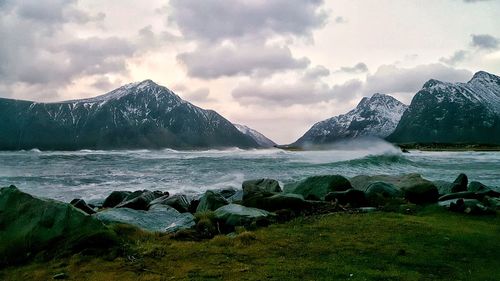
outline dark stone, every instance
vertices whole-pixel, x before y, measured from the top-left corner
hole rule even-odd
[[[197,208],[200,202],[200,200],[198,199],[195,199],[191,200],[188,210],[189,212],[193,214],[196,213]]]
[[[77,208],[90,215],[96,213],[96,211],[88,205],[87,204],[83,199],[74,199],[69,203],[72,205],[76,208]]]
[[[295,194],[287,194],[280,193],[267,197],[260,197],[254,196],[242,201],[242,205],[246,206],[260,209],[268,211],[273,211],[285,209],[288,209],[298,213],[309,207],[310,205],[301,195]]]
[[[367,201],[364,192],[357,190],[351,188],[351,189],[344,191],[331,192],[326,195],[325,197],[325,201],[328,201],[337,202],[341,205],[345,205],[349,204],[352,207],[358,207],[365,206],[367,205]]]
[[[167,205],[172,207],[181,213],[188,212],[189,210],[190,203],[185,195],[181,194],[177,194],[172,196],[167,195],[158,198],[150,202],[149,207],[150,208],[155,205],[158,204]]]
[[[136,210],[147,210],[149,209],[149,205],[152,201],[156,199],[156,197],[154,193],[149,191],[140,191],[140,194],[139,192],[135,192],[129,195],[123,202],[116,206],[116,208],[128,208]]]
[[[452,193],[461,192],[461,191],[465,191],[467,190],[468,182],[468,178],[465,174],[461,173],[455,180],[453,183],[455,184],[452,189]]]
[[[219,192],[224,198],[228,199],[235,195],[237,191],[231,188],[229,189],[224,189],[219,191]]]
[[[454,183],[445,181],[437,180],[438,181],[433,181],[434,185],[437,187],[439,195],[444,195],[452,193],[454,193],[455,192],[452,190],[457,190],[461,189],[459,188],[457,183]]]
[[[196,213],[208,211],[213,211],[217,209],[222,206],[229,204],[229,203],[220,193],[213,191],[209,190],[205,192],[205,193],[201,198],[199,204],[196,209]]]
[[[315,176],[307,178],[299,182],[294,183],[285,185],[285,192],[288,193],[301,194],[306,200],[323,200],[326,195],[330,192],[341,191],[346,191],[352,187],[349,181],[345,177],[338,175],[327,175],[325,176]]]
[[[47,255],[53,255],[74,252],[89,248],[99,250],[104,250],[117,245],[117,236],[100,222],[69,204],[48,199],[41,199],[20,191],[14,186],[0,189],[0,265],[19,262],[33,256],[40,251],[45,250]]]
[[[279,182],[273,179],[259,179],[257,180],[250,180],[243,182],[242,186],[243,192],[243,197],[244,199],[246,195],[256,192],[260,192],[277,193],[282,192],[282,190],[279,184]]]
[[[125,200],[131,193],[132,192],[126,191],[113,191],[105,200],[102,206],[104,208],[112,208],[116,206]]]
[[[374,182],[369,185],[365,193],[366,198],[369,204],[376,207],[385,205],[394,199],[403,197],[403,193],[392,184],[387,183],[383,182]]]
[[[164,191],[166,192],[155,190],[157,191],[153,191],[153,193],[156,199],[157,198],[164,197],[168,197],[170,195],[168,191]]]

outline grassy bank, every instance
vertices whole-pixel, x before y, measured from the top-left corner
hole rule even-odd
[[[132,241],[118,256],[110,255],[98,258],[91,255],[78,254],[69,258],[53,260],[49,262],[35,261],[27,265],[0,270],[0,280],[51,280],[56,273],[66,273],[68,280],[206,280],[421,280],[500,280],[499,260],[500,256],[500,219],[494,216],[473,217],[441,211],[432,207],[413,215],[380,212],[365,214],[352,214],[340,213],[297,219],[287,223],[274,225],[251,232],[242,232],[235,237],[217,236],[213,239],[199,242],[174,240],[167,236],[148,234],[129,229],[120,230]]]

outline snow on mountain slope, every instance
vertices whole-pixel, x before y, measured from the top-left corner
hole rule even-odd
[[[390,96],[378,93],[369,98],[365,97],[360,101],[357,107],[346,114],[333,117],[317,123],[299,139],[292,145],[321,144],[330,143],[341,139],[363,137],[377,137],[384,138],[393,132],[407,106]]]
[[[259,146],[252,138],[241,133],[227,120],[214,111],[202,109],[183,100],[165,87],[160,86],[150,80],[128,84],[106,94],[92,98],[51,103],[41,103],[4,99],[0,99],[0,149],[29,149],[33,148],[61,150],[69,150],[86,148],[95,149],[136,148],[186,148],[239,147],[246,148]]]
[[[476,73],[468,83],[449,83],[432,79],[425,83],[422,89],[416,94],[393,134],[387,139],[394,142],[405,143],[411,142],[416,143],[471,143],[496,144],[500,143],[500,77],[486,72],[482,71]]]
[[[240,132],[244,134],[249,136],[257,142],[260,146],[265,147],[272,147],[276,145],[277,144],[259,132],[244,125],[237,124],[233,124]]]

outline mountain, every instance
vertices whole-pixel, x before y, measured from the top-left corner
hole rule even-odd
[[[149,79],[141,82],[129,84],[101,96],[87,99],[50,103],[42,103],[0,98],[0,150],[13,150],[37,148],[44,150],[110,149],[139,148],[182,148],[180,149],[235,147],[247,148],[259,146],[252,138],[242,133],[230,122],[214,111],[201,109],[184,100],[165,87],[159,86]]]
[[[371,98],[364,97],[357,106],[357,107],[346,114],[333,117],[317,123],[291,146],[303,146],[309,144],[322,144],[331,143],[343,139],[363,137],[377,137],[384,138],[391,134],[396,127],[401,117],[407,106],[391,96],[376,93]]]
[[[387,140],[398,143],[465,143],[500,144],[500,77],[486,72],[482,71],[476,73],[468,83],[449,83],[436,80],[430,80],[424,84],[423,88],[415,95],[408,109],[403,115],[394,133],[389,136]]]
[[[255,141],[256,141],[259,146],[268,148],[276,146],[277,144],[259,132],[244,125],[234,124],[233,124],[240,132],[250,137]]]

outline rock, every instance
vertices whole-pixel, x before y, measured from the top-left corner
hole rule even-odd
[[[126,191],[113,191],[105,200],[103,203],[102,207],[105,208],[112,208],[116,206],[125,200],[131,193],[132,192]]]
[[[227,197],[228,202],[232,203],[239,202],[243,200],[243,190],[237,190],[235,194],[228,198]]]
[[[149,205],[152,201],[156,199],[156,197],[155,193],[145,190],[143,191],[138,191],[134,192],[125,198],[126,199],[115,207],[118,208],[128,208],[136,210],[148,210],[149,206]]]
[[[169,233],[177,231],[177,230],[189,228],[195,225],[194,220],[194,216],[189,213],[180,213],[172,207],[160,204],[156,204],[148,211],[140,210],[136,210],[128,208],[116,208],[104,210],[93,215],[97,219],[107,224],[117,223],[130,224],[147,231]]]
[[[436,186],[431,182],[422,178],[420,174],[407,174],[400,176],[379,175],[375,176],[358,176],[351,179],[351,181],[355,189],[366,191],[370,184],[377,182],[383,182],[391,184],[402,191],[405,198],[411,202],[418,204],[433,203],[437,202],[439,194]]]
[[[91,207],[93,209],[99,209],[103,207],[104,201],[106,199],[102,199],[102,198],[100,199],[91,199],[86,201],[87,205]]]
[[[453,183],[455,184],[452,190],[452,193],[460,192],[462,191],[466,191],[467,189],[468,182],[468,178],[465,174],[461,173],[455,180]]]
[[[237,204],[231,204],[218,208],[214,213],[215,219],[222,222],[225,225],[234,227],[235,226],[248,226],[252,224],[261,220],[268,220],[273,219],[274,215],[264,210],[242,206]]]
[[[205,192],[205,193],[201,198],[199,204],[196,209],[197,214],[198,212],[213,211],[225,205],[229,204],[229,202],[220,194],[214,191],[209,190]]]
[[[243,198],[247,195],[251,193],[258,192],[262,192],[275,193],[282,192],[282,190],[279,184],[279,182],[273,179],[260,179],[256,180],[250,180],[243,182],[242,186],[243,192]]]
[[[491,191],[492,189],[485,185],[481,183],[476,181],[473,181],[469,183],[467,190],[473,192],[478,192]]]
[[[437,187],[439,195],[444,195],[448,194],[453,193],[453,190],[456,190],[460,188],[454,187],[458,184],[454,183],[445,181],[437,180],[438,181],[433,181],[434,185]]]
[[[225,198],[228,199],[235,195],[237,191],[231,188],[227,188],[229,189],[223,189],[218,192]]]
[[[160,197],[150,202],[149,207],[150,208],[155,205],[158,204],[166,205],[171,207],[182,213],[187,212],[189,211],[189,207],[190,203],[185,195],[181,194],[177,194],[172,196],[167,195]]]
[[[390,201],[397,198],[402,198],[403,194],[401,190],[397,189],[393,184],[382,182],[376,182],[369,184],[366,190],[365,195],[368,202],[371,206],[384,206]]]
[[[326,175],[324,176],[317,176],[309,177],[301,181],[291,184],[285,185],[285,192],[288,193],[301,194],[306,200],[323,200],[326,195],[330,192],[341,191],[345,191],[352,188],[351,183],[345,177],[338,175]]]
[[[357,207],[366,206],[367,202],[365,195],[365,193],[359,190],[354,189],[350,189],[345,191],[329,192],[325,197],[325,201],[335,201],[339,203],[341,205],[345,205],[349,204],[352,207]]]
[[[484,199],[484,203],[489,207],[494,210],[500,210],[500,199],[498,198],[494,198],[487,196]]]
[[[444,195],[440,197],[439,197],[438,201],[445,201],[453,199],[460,199],[458,198],[467,199],[480,199],[478,198],[483,196],[478,196],[475,192],[465,191],[462,192],[452,193]]]
[[[193,214],[196,213],[197,208],[200,202],[200,200],[198,199],[192,199],[189,206],[188,211]]]
[[[74,199],[69,203],[72,205],[76,208],[77,208],[90,215],[96,213],[96,211],[91,207],[82,199]]]
[[[268,211],[274,211],[286,209],[291,210],[295,212],[300,212],[305,209],[309,207],[309,203],[305,200],[302,195],[296,194],[286,194],[280,193],[267,197],[253,197],[249,199],[242,201],[242,205],[247,207],[251,207],[260,209]]]
[[[438,201],[439,194],[437,189],[435,185],[428,181],[425,180],[421,181],[416,181],[408,184],[402,188],[405,197],[409,202],[417,204],[423,204],[434,203]]]
[[[52,200],[38,198],[20,191],[14,186],[0,188],[0,264],[8,264],[22,261],[42,250],[51,250],[46,253],[52,255],[81,250],[85,248],[106,249],[117,245],[117,236],[100,222],[69,204]]]
[[[494,211],[485,206],[479,201],[475,199],[457,199],[455,202],[451,202],[449,206],[450,211],[458,212],[475,215],[492,214],[494,213]]]

